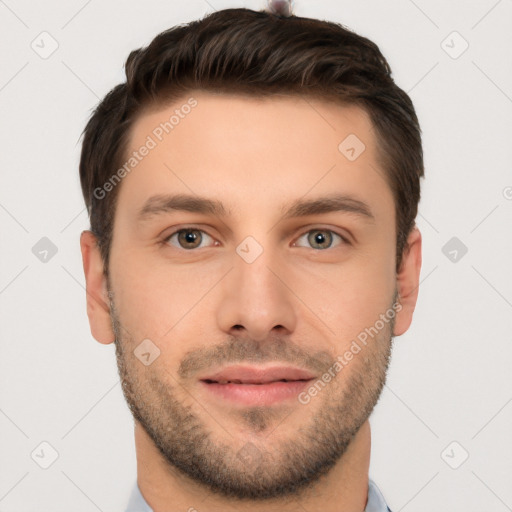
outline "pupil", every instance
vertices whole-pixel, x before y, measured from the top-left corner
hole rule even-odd
[[[197,233],[194,232],[194,230],[189,231],[183,230],[179,236],[180,239],[182,244],[189,244],[194,245],[197,241],[198,237]]]
[[[326,236],[324,232],[316,231],[313,236],[314,244],[323,245],[321,244],[326,244],[329,239],[329,236]],[[327,244],[329,246],[330,244],[331,243]]]

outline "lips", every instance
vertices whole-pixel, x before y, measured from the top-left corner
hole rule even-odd
[[[206,383],[229,384],[245,384],[262,385],[280,381],[285,382],[308,381],[314,378],[314,375],[306,370],[297,367],[283,366],[276,366],[268,368],[249,366],[230,366],[210,375],[200,378],[200,380]]]

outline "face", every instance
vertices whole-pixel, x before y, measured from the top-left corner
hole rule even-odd
[[[295,493],[320,477],[340,460],[351,440],[372,411],[384,385],[394,330],[406,330],[413,310],[395,302],[404,293],[403,282],[414,283],[414,278],[401,282],[395,272],[396,223],[393,195],[377,159],[375,133],[364,110],[315,100],[278,96],[262,99],[196,92],[176,104],[142,116],[134,125],[129,152],[147,153],[121,181],[115,217],[109,269],[110,317],[115,338],[117,359],[125,397],[134,415],[170,466],[224,496],[261,499]],[[99,325],[103,314],[90,311],[91,325]],[[178,109],[172,128],[165,124]],[[411,275],[419,273],[418,257]]]

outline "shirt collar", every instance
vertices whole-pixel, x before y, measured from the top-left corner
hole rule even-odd
[[[368,500],[364,512],[391,512],[387,505],[383,496],[376,484],[370,479],[369,480]],[[128,505],[125,512],[154,512],[149,506],[142,495],[136,481],[132,489]]]

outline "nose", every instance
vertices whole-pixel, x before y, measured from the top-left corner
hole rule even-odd
[[[257,341],[263,341],[275,330],[287,335],[295,330],[297,318],[297,302],[286,277],[285,265],[279,261],[271,250],[264,250],[256,260],[249,263],[235,253],[233,260],[233,268],[222,282],[222,293],[217,311],[217,319],[220,329],[232,335],[240,335],[241,331],[246,331],[245,335]]]

